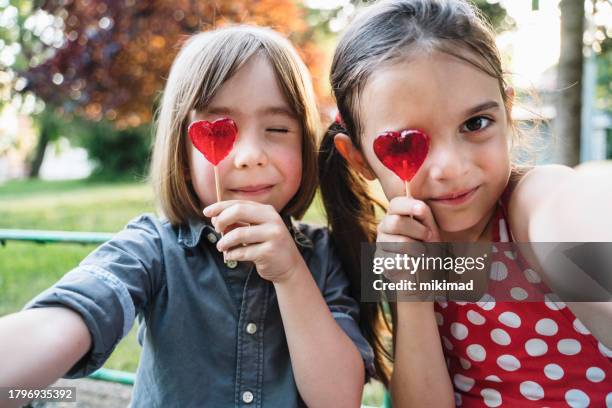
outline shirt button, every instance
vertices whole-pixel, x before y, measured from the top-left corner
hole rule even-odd
[[[245,391],[242,395],[242,401],[248,404],[252,402],[254,398],[253,394],[249,391]]]
[[[229,267],[231,269],[235,269],[237,267],[238,263],[238,262],[234,260],[230,260],[226,262],[227,267]]]
[[[248,323],[246,327],[246,330],[248,334],[255,334],[257,330],[257,328],[256,324],[252,323]]]
[[[217,242],[217,236],[213,233],[211,232],[207,234],[207,238],[209,241],[209,242],[213,243],[213,244]]]

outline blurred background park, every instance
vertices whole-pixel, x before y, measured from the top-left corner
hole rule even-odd
[[[286,34],[296,45],[312,73],[324,123],[329,122],[335,113],[328,83],[328,71],[335,41],[355,13],[370,2],[343,0],[231,0],[223,1],[163,0],[147,1],[125,0],[0,0],[0,229],[19,229],[116,232],[137,214],[154,210],[151,190],[146,185],[147,162],[152,138],[152,120],[168,70],[181,42],[192,33],[231,23],[253,23],[272,27]],[[537,139],[537,163],[559,162],[574,166],[585,161],[612,158],[612,39],[612,0],[475,0],[494,27],[509,79],[520,97],[512,115]],[[0,250],[0,316],[19,310],[28,300],[60,278],[95,247],[91,245],[65,244],[38,244],[8,241]],[[139,349],[132,329],[104,367],[134,372],[138,362]],[[363,403],[380,406],[382,395],[379,385],[367,389]],[[305,219],[324,224],[322,211],[316,202]]]

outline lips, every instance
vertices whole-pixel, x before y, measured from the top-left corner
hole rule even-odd
[[[447,194],[438,197],[432,198],[432,200],[437,201],[449,201],[461,199],[466,197],[476,190],[479,186],[476,187],[468,189],[460,190]]]
[[[230,189],[230,191],[241,193],[258,193],[265,192],[271,189],[274,186],[271,184],[260,184],[258,185],[254,185],[235,188]]]

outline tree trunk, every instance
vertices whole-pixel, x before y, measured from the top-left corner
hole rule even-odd
[[[46,149],[50,139],[49,134],[45,121],[42,121],[40,131],[40,135],[38,143],[37,143],[35,155],[31,163],[28,177],[31,179],[38,177],[41,166],[42,165]]]
[[[560,6],[561,12],[561,48],[558,69],[557,88],[560,93],[558,99],[555,126],[557,138],[556,145],[557,154],[556,161],[567,165],[574,166],[580,162],[580,142],[581,120],[582,90],[583,46],[584,20],[584,0],[561,0]]]

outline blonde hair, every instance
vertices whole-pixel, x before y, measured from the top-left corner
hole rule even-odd
[[[187,131],[190,111],[203,111],[224,83],[253,56],[257,54],[265,56],[275,71],[279,85],[302,128],[302,176],[300,188],[285,207],[282,212],[297,218],[301,218],[314,198],[317,182],[316,151],[316,137],[320,127],[314,92],[308,70],[289,41],[276,32],[270,29],[244,25],[227,27],[191,36],[183,46],[172,64],[156,119],[156,132],[149,176],[154,189],[158,211],[174,225],[181,224],[192,218],[203,218],[199,200],[189,180]]]

